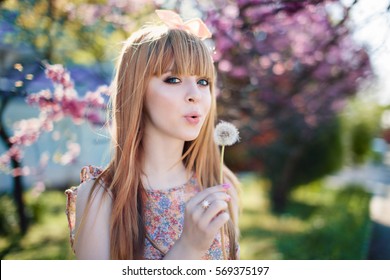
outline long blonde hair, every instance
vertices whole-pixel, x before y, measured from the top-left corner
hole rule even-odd
[[[146,232],[143,217],[143,210],[146,194],[141,180],[143,161],[143,153],[142,140],[144,133],[144,125],[145,113],[144,102],[146,89],[150,79],[153,75],[160,76],[169,69],[175,74],[182,75],[195,75],[209,78],[212,97],[211,109],[197,139],[185,143],[182,158],[188,172],[194,171],[200,186],[211,186],[219,184],[219,149],[213,141],[213,134],[216,116],[216,105],[214,89],[215,77],[215,70],[209,49],[199,38],[179,29],[169,29],[164,26],[151,26],[143,28],[136,32],[125,42],[118,62],[110,104],[112,126],[113,156],[107,167],[95,182],[88,199],[90,205],[91,197],[99,184],[102,180],[112,198],[112,209],[110,229],[110,259],[143,259]],[[236,246],[235,221],[230,220],[225,229],[229,237],[230,251],[230,258],[235,260]],[[225,167],[225,178],[234,183],[236,179],[232,172]],[[234,218],[233,213],[229,215]]]

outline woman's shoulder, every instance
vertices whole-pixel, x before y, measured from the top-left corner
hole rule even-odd
[[[79,208],[80,212],[85,212],[83,211],[90,198],[92,208],[94,208],[94,205],[102,203],[106,197],[106,193],[110,201],[112,197],[112,193],[108,190],[108,186],[105,184],[104,179],[98,176],[103,172],[102,168],[91,165],[89,165],[82,168],[80,174],[80,184],[76,187],[71,188],[76,204]]]
[[[103,168],[91,165],[82,167],[80,174],[80,184],[75,186],[70,187],[70,188],[64,191],[67,197],[66,212],[67,215],[75,213],[76,200],[78,195],[80,191],[83,193],[90,191],[99,175],[103,172]],[[104,187],[103,181],[101,179],[100,185]]]
[[[90,193],[96,181],[96,180],[103,171],[104,170],[100,167],[90,165],[82,167],[80,174],[80,184],[76,186],[71,187],[65,191],[66,197],[66,210],[65,212],[67,217],[70,236],[70,243],[73,248],[76,223],[76,204],[80,205],[78,206],[79,213],[83,211],[85,207]],[[95,188],[96,192],[95,201],[101,201],[103,194],[107,189],[103,181],[99,179],[97,187]]]
[[[103,168],[97,166],[89,165],[88,166],[84,166],[81,170],[80,175],[80,183],[82,183],[86,182],[90,180],[94,180],[103,172]]]

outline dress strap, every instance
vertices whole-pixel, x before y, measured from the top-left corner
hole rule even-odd
[[[80,183],[83,183],[91,179],[96,179],[102,172],[103,171],[102,168],[96,166],[90,165],[86,166],[85,166],[81,169],[80,176]]]
[[[76,186],[73,186],[65,191],[65,195],[67,196],[65,213],[67,217],[69,231],[69,235],[70,245],[75,253],[74,246],[75,231],[76,209],[76,202],[78,189],[80,185]],[[102,168],[95,166],[89,165],[85,166],[81,169],[80,176],[80,183],[83,183],[92,180],[96,179],[102,172]]]

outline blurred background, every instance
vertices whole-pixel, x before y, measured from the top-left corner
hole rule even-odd
[[[122,41],[143,24],[157,22],[154,10],[158,8],[175,10],[185,19],[201,17],[213,32],[213,38],[206,41],[212,50],[218,76],[218,107],[219,119],[232,122],[240,129],[241,142],[226,149],[226,162],[242,181],[241,197],[240,240],[242,259],[390,259],[390,80],[386,78],[390,70],[390,0],[317,0],[313,1],[225,0],[150,1],[104,0],[99,1],[65,0],[0,0],[0,259],[75,259],[69,244],[69,232],[65,213],[66,197],[63,190],[79,184],[80,169],[85,165],[106,166],[110,156],[110,142],[105,117],[105,111],[115,64]]]

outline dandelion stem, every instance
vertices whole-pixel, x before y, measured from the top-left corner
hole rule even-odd
[[[220,181],[219,179],[221,186],[223,183],[223,161],[224,157],[225,145],[222,145],[221,148],[220,169]],[[225,248],[225,241],[224,237],[225,233],[224,227],[226,226],[223,226],[220,231],[221,235],[222,250],[223,254],[223,259],[226,260],[227,258]]]
[[[214,133],[214,140],[217,145],[221,146],[220,169],[219,183],[222,185],[224,182],[223,174],[224,166],[224,160],[223,162],[224,156],[225,146],[229,146],[235,144],[239,139],[239,132],[236,127],[232,124],[225,122],[221,121],[216,127]],[[222,247],[223,259],[226,260],[227,256],[225,248],[225,231],[229,231],[225,223],[220,229],[221,235],[221,243]],[[228,208],[229,213],[231,213],[231,206],[229,202],[228,203],[229,210]]]
[[[223,184],[223,161],[224,157],[225,145],[222,145],[221,148],[220,166],[220,184]]]

